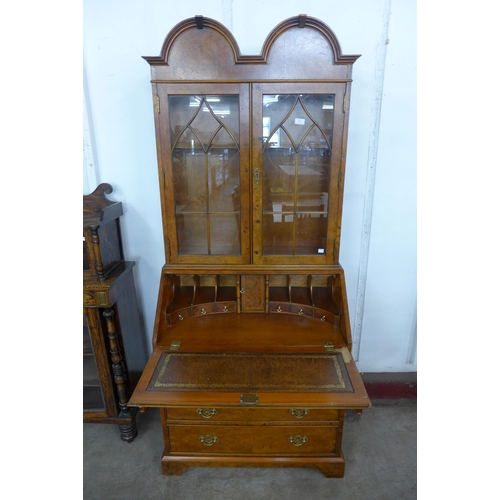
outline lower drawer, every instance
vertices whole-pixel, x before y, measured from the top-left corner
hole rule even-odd
[[[185,425],[168,425],[168,431],[171,453],[234,454],[278,455],[289,455],[326,454],[333,455],[337,454],[338,427],[332,426],[306,426],[224,425]]]
[[[166,420],[194,420],[201,421],[272,421],[276,422],[285,421],[339,421],[339,410],[324,408],[317,409],[297,408],[254,408],[250,407],[246,408],[212,407],[175,407],[166,409]]]

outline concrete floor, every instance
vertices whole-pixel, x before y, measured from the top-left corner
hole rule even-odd
[[[152,409],[138,416],[139,436],[131,443],[122,442],[116,425],[83,424],[83,500],[212,500],[322,500],[327,499],[344,500],[412,500],[417,498],[417,402],[403,400],[392,404],[376,404],[360,416],[350,412],[344,426],[343,450],[346,461],[345,477],[341,479],[328,479],[315,469],[209,468],[191,468],[178,477],[162,476],[160,464],[163,442],[158,410]]]

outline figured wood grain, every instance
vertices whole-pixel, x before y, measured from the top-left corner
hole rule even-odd
[[[129,404],[134,407],[160,407],[165,446],[161,462],[163,474],[179,474],[191,466],[242,467],[315,467],[327,477],[343,477],[345,463],[341,447],[345,410],[367,408],[371,404],[353,360],[338,354],[352,345],[345,282],[339,257],[342,204],[352,66],[359,56],[344,55],[333,31],[321,21],[303,14],[283,21],[270,32],[259,55],[242,55],[232,33],[217,21],[200,15],[178,23],[168,34],[158,56],[145,57],[151,69],[166,264],[162,269],[153,338],[153,352]],[[279,233],[276,242],[268,243],[263,230],[263,96],[267,94],[309,95],[334,95],[333,137],[327,139],[332,157],[320,163],[329,169],[329,186],[324,189],[328,201],[320,212],[329,217],[324,242],[320,243],[318,255],[273,255],[267,248],[279,248],[279,252],[289,253]],[[240,249],[231,255],[188,255],[185,248],[203,248],[198,239],[190,238],[188,246],[178,240],[182,217],[176,217],[176,184],[173,147],[178,162],[189,146],[180,134],[171,139],[170,95],[197,96],[239,95],[239,186],[230,189],[238,195],[235,213]],[[176,371],[184,390],[152,390],[172,352],[207,357],[245,355],[266,357],[274,354],[306,356],[307,370],[291,363],[285,367],[291,385],[267,373],[267,387],[278,381],[270,391],[264,385],[252,387],[258,394],[241,394],[244,371],[235,364],[225,375],[235,389],[218,393],[216,385],[210,383],[225,371],[211,367],[205,381],[202,373],[191,373],[188,368]],[[348,392],[285,390],[312,375],[315,356],[325,353],[325,344],[330,344],[342,365],[342,374],[350,383]],[[255,373],[266,379],[266,368],[257,367]],[[324,370],[313,380],[323,380]],[[269,254],[264,255],[263,241]],[[187,198],[185,187],[181,200]],[[169,350],[174,343],[178,350]]]

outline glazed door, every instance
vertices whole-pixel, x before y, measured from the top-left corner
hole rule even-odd
[[[253,262],[259,264],[286,264],[297,263],[299,258],[301,264],[337,264],[338,260],[342,198],[342,164],[344,155],[344,101],[347,84],[307,83],[266,83],[253,85],[253,161],[252,165],[253,207]]]
[[[113,384],[113,377],[108,359],[108,347],[105,340],[105,327],[100,309],[83,307],[83,414],[84,420],[100,419],[117,416],[117,409]]]
[[[167,262],[174,263],[223,264],[244,264],[250,262],[249,180],[249,84],[155,84],[154,89],[157,101],[156,114],[162,207]]]

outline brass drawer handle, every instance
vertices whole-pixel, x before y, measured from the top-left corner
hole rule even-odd
[[[179,314],[178,317],[179,321],[181,321],[185,318],[183,316]]]
[[[326,321],[326,316],[323,316],[319,319],[321,319],[321,321]]]
[[[224,306],[223,308],[223,312],[228,312],[228,310],[227,306]]]
[[[212,417],[213,415],[217,414],[217,409],[213,408],[198,408],[196,411],[196,413],[207,419]]]
[[[297,418],[302,418],[310,413],[310,410],[308,409],[291,409],[287,412],[291,415],[292,415]]]
[[[204,309],[206,308],[202,308],[201,310],[201,314],[203,314],[203,315],[207,313],[208,312]]]
[[[299,315],[303,315],[304,313],[302,309],[301,308],[298,312]]]
[[[277,309],[277,312],[282,312],[282,309],[280,305]]]
[[[294,436],[290,436],[288,439],[289,442],[296,446],[300,446],[308,441],[308,438],[305,436],[296,435]]]
[[[201,435],[199,438],[200,442],[201,442],[207,446],[211,446],[215,443],[218,442],[218,437],[215,435],[205,434],[207,435]]]

